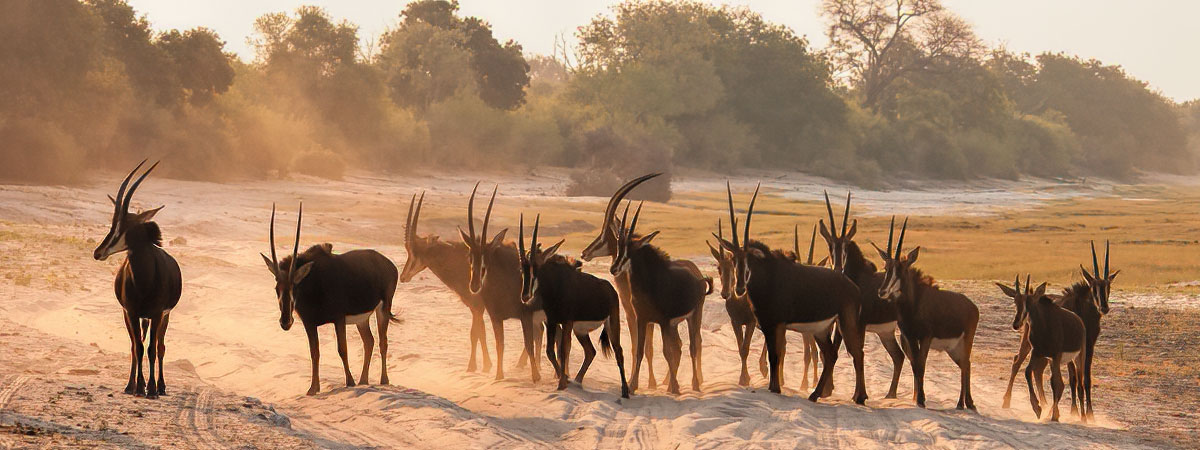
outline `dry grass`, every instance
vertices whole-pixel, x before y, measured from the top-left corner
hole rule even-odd
[[[1112,241],[1112,269],[1122,269],[1117,286],[1124,289],[1196,293],[1197,287],[1174,287],[1170,284],[1200,279],[1200,189],[1188,187],[1138,187],[1118,188],[1115,197],[1077,199],[1052,202],[1021,211],[999,213],[989,216],[911,216],[905,247],[922,246],[920,266],[933,276],[944,279],[1010,280],[1016,272],[1032,273],[1033,277],[1059,286],[1079,278],[1078,265],[1090,265],[1089,239],[1097,240],[1102,259],[1104,239]],[[707,255],[703,240],[714,230],[718,218],[728,218],[725,196],[713,193],[677,193],[671,204],[645,203],[639,230],[662,230],[655,242],[675,255]],[[802,245],[806,245],[811,227],[826,214],[823,201],[797,202],[766,192],[758,200],[752,228],[753,237],[778,248],[791,249],[794,225],[800,225]],[[526,208],[538,208],[544,214],[543,223],[568,222],[581,219],[593,224],[599,220],[599,213],[557,200],[540,200]],[[884,211],[869,211],[870,216],[859,216],[857,239],[872,260],[879,260],[867,242],[886,243],[888,220]],[[595,230],[591,228],[567,234],[568,249],[582,247],[594,236]],[[734,198],[741,213],[749,195],[743,193]],[[818,236],[818,257],[825,252]]]

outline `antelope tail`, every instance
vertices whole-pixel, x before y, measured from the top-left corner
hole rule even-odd
[[[600,336],[601,350],[603,354],[606,358],[610,357],[611,353],[611,342],[608,333],[608,327],[605,325]]]
[[[714,289],[714,282],[712,277],[710,276],[705,276],[704,278],[704,282],[705,282],[707,286],[707,290],[704,295],[709,295],[713,293]]]

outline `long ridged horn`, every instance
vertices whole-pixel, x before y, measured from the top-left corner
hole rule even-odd
[[[850,208],[851,194],[848,190],[847,197],[846,206],[844,211],[844,215],[841,230],[841,238],[845,237],[847,232],[847,228],[849,220],[848,219]]]
[[[527,261],[524,239],[523,213],[520,213],[519,216],[518,246],[518,250],[519,260],[523,261]]]
[[[123,214],[127,214],[132,197],[136,190],[147,176],[156,168],[159,162],[156,162],[148,169],[130,186],[128,191],[125,195],[124,201],[122,205],[123,210]]]
[[[1025,287],[1025,294],[1027,295],[1032,294],[1031,285],[1031,274],[1027,273],[1027,277]]]
[[[486,211],[481,232],[481,236],[479,238],[481,242],[486,242],[491,238],[488,234],[488,229],[490,221],[490,217],[492,212],[494,201],[498,190],[498,186],[499,185],[495,186],[490,200]]]
[[[642,183],[658,176],[662,175],[661,171],[640,176],[627,182],[616,190],[610,198],[605,210],[604,226],[606,227],[615,220],[616,210],[619,204],[630,191]]]
[[[540,252],[538,240],[538,236],[540,227],[540,212],[535,218],[535,222],[532,235],[530,244],[530,248],[533,252],[538,253]]]
[[[469,237],[472,242],[474,242],[477,240],[475,230],[473,223],[473,203],[476,193],[478,187],[480,183],[478,180],[472,191],[471,195],[469,199],[468,208],[468,225]]]
[[[115,198],[111,197],[110,198],[113,202],[115,210],[114,212],[115,216],[120,216],[124,214],[127,209],[122,207],[125,191],[128,186],[128,184],[132,177],[149,159],[143,159],[124,179]]]
[[[893,215],[890,220],[888,241],[887,246],[887,251],[890,258],[893,250],[894,224],[895,216]]]
[[[824,195],[826,203],[827,209],[828,214],[830,222],[829,229],[830,233],[835,233],[834,238],[837,238],[836,233],[836,229],[837,227],[828,193],[827,191],[824,191]]]
[[[906,231],[907,226],[908,218],[906,217],[903,223],[901,232],[898,239],[896,249],[896,259],[898,260],[901,256],[902,247]]]
[[[813,265],[814,259],[815,240],[815,236],[817,232],[817,225],[814,225],[810,239],[810,245],[807,258],[806,265]]]
[[[735,249],[740,249],[741,247],[739,243],[735,211],[733,202],[730,182],[727,179],[727,191],[728,205],[731,222],[731,233],[732,243]]]
[[[755,203],[762,183],[758,183],[748,207],[744,231],[743,248],[748,248],[750,239],[750,230],[751,220]]]
[[[276,245],[274,229],[276,212],[276,205],[273,201],[272,208],[270,230],[269,234],[271,247],[270,246],[271,254],[271,258],[272,262],[278,271],[278,263],[276,251]]]
[[[1105,251],[1105,257],[1104,272],[1105,280],[1108,280],[1111,274],[1110,270],[1109,261],[1109,255],[1110,245],[1108,240],[1106,238]]]
[[[296,266],[296,261],[300,239],[300,235],[302,219],[303,205],[302,200],[299,205],[297,224],[294,247],[289,270],[289,280]]]

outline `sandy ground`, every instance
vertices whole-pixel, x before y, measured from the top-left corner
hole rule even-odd
[[[421,447],[708,448],[729,445],[769,448],[820,447],[1088,448],[1197,445],[1194,411],[1200,380],[1195,373],[1175,384],[1163,372],[1099,372],[1096,425],[1036,423],[1019,382],[1010,411],[999,408],[1016,335],[1008,327],[1012,308],[987,281],[948,283],[973,295],[985,315],[977,342],[973,390],[980,414],[955,411],[959,374],[947,357],[933,355],[927,376],[928,410],[911,405],[911,376],[907,366],[900,382],[900,400],[882,400],[891,366],[874,337],[867,344],[868,389],[872,397],[863,408],[848,401],[854,373],[844,352],[836,369],[837,391],[830,401],[812,405],[798,389],[799,358],[789,359],[790,382],[783,396],[769,394],[757,373],[751,389],[736,386],[739,364],[730,327],[719,296],[708,297],[703,324],[705,382],[701,393],[687,389],[691,374],[685,362],[680,374],[685,393],[678,397],[644,387],[631,400],[620,400],[615,362],[599,355],[583,385],[556,392],[544,362],[541,383],[531,383],[527,369],[516,368],[520,331],[517,322],[507,324],[506,380],[495,381],[492,373],[466,373],[468,311],[429,271],[399,287],[393,309],[405,322],[390,329],[390,386],[343,387],[331,326],[321,330],[323,394],[303,397],[309,381],[309,357],[302,331],[281,331],[270,276],[256,253],[265,251],[271,202],[280,202],[280,243],[290,242],[296,201],[305,200],[304,245],[331,241],[336,252],[369,245],[403,265],[402,227],[409,196],[422,187],[430,190],[420,231],[450,237],[465,212],[465,196],[475,179],[461,176],[387,177],[358,174],[340,183],[307,179],[219,184],[150,178],[140,190],[134,206],[167,206],[158,216],[170,253],[180,261],[186,285],[167,336],[168,385],[175,390],[157,403],[120,394],[127,373],[129,344],[110,285],[119,257],[103,263],[91,259],[91,251],[107,230],[111,208],[104,196],[116,187],[109,180],[87,187],[0,186],[0,387],[0,446],[74,445],[224,447]],[[547,235],[574,233],[565,246],[566,253],[577,254],[604,204],[601,198],[556,199],[564,184],[562,173],[549,172],[519,177],[480,176],[502,183],[496,221],[514,226],[518,209],[556,210]],[[940,187],[919,200],[925,207],[984,212],[994,197],[1018,197],[997,207],[1035,201],[1042,196],[1096,195],[1095,188],[1062,189],[1027,183],[999,188]],[[865,214],[902,207],[905,191],[863,194]],[[1157,347],[1161,334],[1121,341],[1121,354]],[[721,183],[683,178],[674,190],[723,190]],[[350,332],[350,365],[357,376],[363,354],[355,332]],[[1168,362],[1187,350],[1176,346],[1155,357]],[[1141,386],[1154,380],[1160,394],[1148,399]],[[606,260],[584,266],[590,273],[606,273]],[[689,256],[710,272],[713,261],[698,254]],[[1176,408],[1158,403],[1181,397],[1192,399]],[[659,354],[655,366],[660,378],[667,368]],[[578,367],[582,352],[576,346],[571,367]],[[372,365],[371,380],[379,380],[377,359]],[[1138,324],[1140,316],[1118,316]]]

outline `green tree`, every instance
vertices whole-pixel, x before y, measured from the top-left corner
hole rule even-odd
[[[172,30],[162,34],[158,39],[157,45],[164,50],[174,63],[182,88],[187,90],[191,102],[198,105],[208,103],[216,95],[226,92],[233,83],[234,71],[231,61],[232,56],[223,52],[224,44],[214,32],[206,28],[201,27],[183,32]]]

